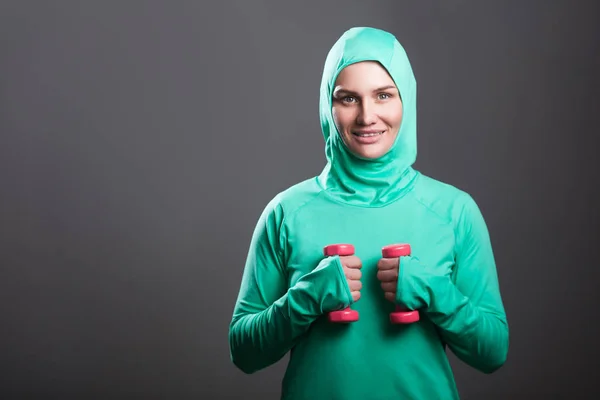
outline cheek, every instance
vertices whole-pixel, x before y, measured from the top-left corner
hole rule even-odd
[[[393,127],[397,129],[401,125],[403,114],[401,106],[395,105],[396,106],[390,108],[386,114],[385,120],[388,125]]]
[[[353,120],[351,113],[347,110],[343,109],[339,109],[334,107],[332,111],[334,121],[338,129],[342,133],[347,130],[351,124]]]

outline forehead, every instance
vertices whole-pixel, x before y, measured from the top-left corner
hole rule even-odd
[[[336,79],[334,87],[334,91],[345,90],[359,91],[362,90],[373,90],[373,89],[391,85],[395,87],[395,83],[385,68],[377,62],[371,61],[364,61],[347,66],[340,72]]]

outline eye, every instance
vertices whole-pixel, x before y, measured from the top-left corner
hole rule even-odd
[[[380,92],[379,97],[381,100],[385,100],[392,97],[392,95],[388,93],[381,93]]]
[[[354,97],[350,96],[346,96],[341,99],[341,100],[346,103],[349,103],[353,101],[353,100],[357,100]]]

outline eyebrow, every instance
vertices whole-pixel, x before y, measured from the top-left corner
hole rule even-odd
[[[397,89],[397,87],[393,85],[385,85],[387,86],[380,87],[376,89],[373,90],[373,92],[376,92],[391,89]],[[353,91],[346,89],[340,89],[334,92],[336,94],[342,93],[347,94],[357,95],[357,93]]]

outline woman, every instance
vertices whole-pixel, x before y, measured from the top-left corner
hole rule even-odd
[[[416,82],[406,53],[392,34],[373,28],[353,28],[344,33],[328,53],[321,84],[320,117],[325,143],[327,163],[321,174],[280,192],[264,209],[253,235],[229,334],[232,362],[247,374],[270,366],[292,351],[281,391],[284,399],[455,399],[459,397],[445,349],[449,348],[465,363],[488,374],[503,366],[508,352],[508,327],[500,292],[492,248],[485,222],[474,200],[467,193],[419,173],[412,166],[416,157]],[[418,319],[395,325],[389,317],[397,305],[418,312]],[[395,243],[409,243],[411,254],[383,257],[383,247]],[[324,253],[325,246],[340,243],[353,245],[349,254]],[[337,323],[330,312],[346,309],[346,323]]]

